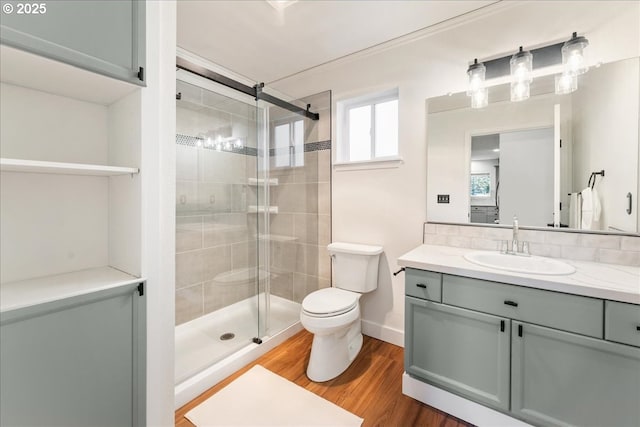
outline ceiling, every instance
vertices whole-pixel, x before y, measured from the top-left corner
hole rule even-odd
[[[265,0],[229,1],[178,0],[177,38],[178,46],[257,82],[272,82],[302,71],[425,28],[494,3],[495,1],[459,1],[393,0],[389,1],[337,0],[332,1],[316,0],[302,0],[290,3],[280,11]]]

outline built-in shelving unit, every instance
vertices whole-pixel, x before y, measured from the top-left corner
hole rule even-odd
[[[0,172],[42,173],[70,175],[103,176],[112,176],[134,174],[140,173],[138,168],[123,167],[89,164],[70,163],[43,161],[16,159],[0,158]]]

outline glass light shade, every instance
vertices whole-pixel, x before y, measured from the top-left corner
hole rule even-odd
[[[588,46],[589,42],[585,37],[579,36],[574,32],[572,38],[566,42],[564,44],[561,50],[562,54],[562,60],[564,68],[564,73],[575,75],[584,74],[588,69],[584,54],[584,49]]]
[[[531,53],[527,51],[523,51],[521,46],[519,52],[513,55],[510,61],[511,83],[527,82],[529,83],[533,80],[532,73],[533,57]]]
[[[530,97],[530,82],[525,80],[524,81],[512,82],[511,85],[511,96],[510,98],[512,102],[524,101]]]
[[[488,104],[488,88],[482,88],[477,90],[471,94],[471,108],[485,108]]]
[[[477,59],[475,59],[473,64],[470,65],[467,71],[469,79],[469,84],[467,92],[467,96],[472,96],[474,92],[485,88],[485,78],[486,68],[483,63],[478,63]]]
[[[555,76],[555,93],[559,95],[572,93],[577,90],[578,84],[577,80],[577,76],[566,72]]]

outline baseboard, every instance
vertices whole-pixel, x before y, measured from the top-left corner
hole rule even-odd
[[[502,413],[486,407],[416,379],[404,372],[402,382],[402,390],[404,394],[417,400],[451,415],[480,427],[531,427],[531,425]]]
[[[361,322],[363,334],[404,348],[404,331],[393,328],[373,322],[366,320],[362,320]]]

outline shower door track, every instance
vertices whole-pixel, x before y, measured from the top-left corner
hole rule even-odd
[[[179,57],[176,57],[176,67],[197,75],[225,86],[253,97],[257,100],[263,100],[277,106],[315,121],[319,120],[319,114],[310,111],[310,104],[307,104],[306,110],[300,107],[269,94],[263,92],[264,83],[257,84],[252,87],[198,65]]]

